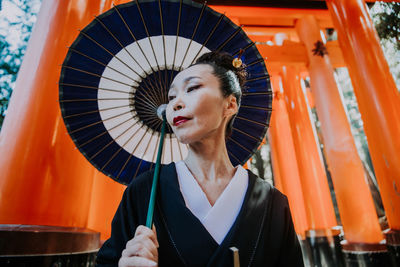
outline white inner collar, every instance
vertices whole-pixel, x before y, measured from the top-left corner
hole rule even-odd
[[[180,189],[187,207],[200,221],[217,243],[221,244],[223,240],[235,221],[238,214],[242,206],[248,185],[248,173],[242,166],[238,165],[235,173],[231,180],[212,207],[204,192],[183,161],[180,161],[175,163]]]

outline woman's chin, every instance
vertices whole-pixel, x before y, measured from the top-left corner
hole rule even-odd
[[[200,137],[186,134],[181,134],[183,133],[176,135],[178,141],[183,144],[188,145],[195,142],[199,140],[199,138]]]
[[[187,145],[191,143],[190,138],[179,136],[177,136],[177,140],[182,144],[183,144]]]

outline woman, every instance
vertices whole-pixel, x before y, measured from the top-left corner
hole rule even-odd
[[[152,181],[153,172],[148,172],[135,179],[127,188],[113,220],[111,237],[98,252],[97,261],[98,266],[167,266],[233,266],[232,246],[239,250],[240,266],[303,266],[302,254],[293,225],[286,197],[266,182],[239,166],[233,167],[230,161],[225,143],[226,136],[230,134],[234,118],[240,104],[241,90],[246,75],[243,66],[237,68],[232,65],[233,58],[226,54],[211,52],[200,57],[195,64],[182,71],[175,77],[168,93],[169,101],[166,112],[167,120],[179,141],[190,146],[187,158],[177,163],[172,163],[162,168],[155,212],[153,230],[144,227]]]

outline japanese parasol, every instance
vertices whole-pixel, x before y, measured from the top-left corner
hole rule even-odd
[[[70,48],[63,63],[59,85],[60,92],[59,99],[63,118],[68,131],[76,146],[81,152],[97,169],[118,182],[126,184],[143,172],[155,168],[157,156],[160,164],[166,164],[183,159],[187,152],[187,146],[179,143],[168,125],[164,123],[165,139],[162,134],[163,122],[159,107],[168,102],[167,97],[170,83],[179,71],[189,66],[202,54],[211,51],[223,51],[240,58],[247,67],[248,77],[243,94],[241,105],[233,126],[233,132],[226,142],[229,157],[233,165],[244,164],[257,149],[267,130],[271,112],[272,97],[268,74],[264,62],[255,45],[247,36],[244,31],[225,16],[202,4],[186,0],[141,0],[119,5],[98,16],[82,30]]]

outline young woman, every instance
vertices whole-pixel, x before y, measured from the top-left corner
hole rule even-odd
[[[97,266],[233,266],[232,246],[239,250],[240,266],[303,266],[302,254],[292,221],[286,197],[266,182],[240,166],[231,165],[225,143],[225,139],[232,129],[232,123],[240,105],[241,89],[246,77],[243,66],[237,68],[232,65],[233,58],[226,54],[210,52],[197,59],[196,64],[182,71],[175,77],[168,93],[169,101],[166,112],[168,122],[179,141],[189,146],[189,153],[185,160],[165,166],[161,169],[153,229],[148,229],[145,224],[153,173],[148,172],[135,179],[127,188],[113,220],[111,238],[104,243],[97,256]]]

